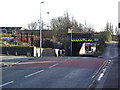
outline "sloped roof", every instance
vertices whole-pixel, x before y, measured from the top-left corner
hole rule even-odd
[[[23,27],[0,27],[2,29],[10,30],[21,29]]]

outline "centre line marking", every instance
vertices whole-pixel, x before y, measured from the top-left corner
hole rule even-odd
[[[26,76],[23,77],[29,77],[41,72],[45,71],[43,70],[39,70],[41,71],[38,71],[34,73],[30,74]]]
[[[4,84],[0,85],[0,87],[2,87],[9,84],[13,83],[15,81],[11,81],[9,82],[8,82]]]
[[[48,68],[52,68],[56,66],[57,65],[59,64],[57,63],[53,65]]]

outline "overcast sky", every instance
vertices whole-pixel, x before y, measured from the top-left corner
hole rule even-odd
[[[70,15],[71,18],[73,16],[78,22],[83,23],[84,23],[86,19],[87,23],[93,25],[96,31],[99,31],[104,28],[107,21],[113,23],[114,27],[117,26],[118,20],[118,1],[120,0],[0,0],[0,12],[1,10],[0,17],[0,27],[6,27],[4,26],[13,27],[27,27],[28,23],[29,23],[32,21],[36,21],[39,19],[40,7],[40,3],[41,1],[45,1],[46,2],[42,4],[42,16],[45,22],[47,23],[48,17],[47,13],[49,10],[50,14],[49,15],[50,19],[55,18],[53,17],[63,16],[64,12],[67,11]]]

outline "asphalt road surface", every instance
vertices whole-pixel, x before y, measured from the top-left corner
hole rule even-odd
[[[108,43],[106,48],[105,49],[105,50],[102,56],[103,58],[108,59],[114,60],[118,58],[118,43],[116,42],[112,43]]]
[[[81,57],[47,57],[37,58],[33,60],[29,60],[27,61],[18,63],[11,66],[12,67],[4,68],[2,70],[2,84],[0,84],[0,88],[88,88],[93,83],[94,77],[98,71],[104,64],[106,61],[111,60],[111,62],[103,76],[101,80],[97,83],[96,88],[118,88],[118,52],[117,43],[110,43],[106,48],[104,53],[102,57],[104,58]],[[99,79],[101,75],[100,73],[100,76],[96,79]]]
[[[119,64],[118,51],[119,53],[118,48],[118,43],[110,43],[108,44],[107,45],[107,46],[103,55],[103,58],[107,60],[111,60],[111,64],[109,65],[107,71],[106,69],[106,73],[105,73],[103,78],[102,79],[98,84],[96,88],[115,88],[113,89],[118,90],[119,87],[120,89],[119,85],[120,86],[118,82],[119,78],[119,75],[118,75],[120,71],[119,71],[118,67],[119,69],[119,65],[117,64]]]
[[[23,62],[15,64],[10,67],[2,69],[2,83],[0,86],[0,87],[5,88],[86,88],[90,85],[92,81],[94,76],[96,73],[104,63],[107,60],[103,59],[86,57],[41,57],[43,58],[39,58],[32,60],[30,60],[26,62]]]

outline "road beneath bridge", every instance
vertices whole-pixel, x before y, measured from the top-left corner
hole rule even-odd
[[[96,88],[102,88],[107,87],[109,86],[105,83],[111,84],[112,85],[114,83],[107,83],[110,82],[110,80],[109,79],[111,74],[108,73],[113,73],[113,75],[115,75],[116,80],[117,78],[117,70],[115,69],[112,70],[113,63],[117,63],[116,62],[118,55],[117,47],[117,43],[110,43],[112,44],[108,44],[108,46],[105,50],[105,53],[103,54],[103,58],[89,57],[45,57],[37,58],[15,64],[10,67],[4,68],[2,70],[2,84],[0,85],[3,89],[4,90],[4,88],[46,88],[88,88],[92,87],[94,83],[92,82],[96,79],[98,80],[102,80],[98,82],[100,83],[97,83]],[[101,79],[101,75],[102,74],[97,75],[98,73],[106,62],[108,62],[110,59],[112,63],[111,63],[109,68],[106,71],[106,75],[105,72],[102,79]],[[115,85],[117,81],[114,81],[115,83]],[[116,87],[118,86],[114,86]],[[113,72],[114,71],[116,72]]]
[[[51,57],[45,57],[41,58],[37,58],[36,60],[30,60],[26,62],[22,62],[17,64],[12,65],[11,67],[5,68],[2,71],[3,78],[2,79],[2,83],[4,84],[0,85],[0,86],[4,88],[87,88],[90,84],[92,81],[93,77],[100,67],[104,64],[105,60],[96,58],[84,57],[57,57],[59,58]]]

